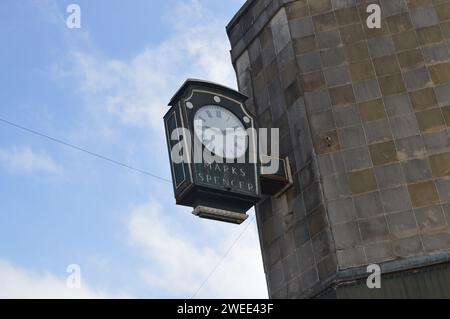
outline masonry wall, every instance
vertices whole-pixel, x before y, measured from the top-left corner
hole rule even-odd
[[[296,0],[249,0],[228,26],[233,61],[241,91],[249,96],[248,108],[257,115],[259,127],[280,127],[280,147],[282,156],[289,156],[296,184],[279,198],[266,198],[257,208],[257,217],[264,263],[270,296],[274,298],[298,298],[315,296],[335,281],[371,263],[384,263],[394,269],[405,269],[432,259],[436,262],[448,260],[450,239],[450,0]],[[382,29],[369,30],[366,24],[366,7],[372,3],[380,4],[383,12]]]

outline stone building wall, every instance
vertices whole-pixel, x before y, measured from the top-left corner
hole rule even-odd
[[[315,296],[340,278],[345,280],[363,272],[368,263],[383,263],[386,269],[400,270],[423,264],[448,260],[450,245],[450,0],[249,0],[226,28],[233,48],[231,53],[241,92],[250,96],[247,107],[258,116],[259,127],[280,127],[280,153],[290,158],[296,184],[279,198],[266,198],[257,208],[257,218],[264,263],[270,296],[274,298],[298,298]],[[366,7],[372,3],[380,4],[383,16],[381,29],[368,29]]]

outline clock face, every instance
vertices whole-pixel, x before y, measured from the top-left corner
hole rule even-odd
[[[245,127],[239,118],[233,113],[227,109],[216,105],[208,105],[200,108],[196,113],[194,117],[194,130],[197,137],[210,152],[220,157],[230,159],[239,158],[244,155],[247,149],[247,133]]]

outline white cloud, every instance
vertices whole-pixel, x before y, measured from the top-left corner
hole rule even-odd
[[[100,290],[93,289],[82,281],[82,285],[80,289],[71,289],[67,287],[65,278],[60,278],[48,273],[38,273],[30,272],[26,270],[18,268],[6,261],[0,260],[0,299],[98,299],[111,298],[126,297],[126,295],[113,295]]]
[[[46,173],[56,175],[60,175],[63,171],[62,167],[55,162],[46,152],[36,152],[27,146],[22,148],[15,148],[12,150],[4,150],[0,149],[0,165],[4,167],[11,172],[16,173]]]
[[[122,60],[99,54],[97,50],[79,48],[71,52],[72,66],[68,68],[54,67],[54,74],[65,77],[69,74],[76,77],[79,83],[78,90],[89,108],[89,118],[99,119],[103,124],[110,122],[105,113],[127,124],[147,128],[153,136],[152,154],[156,154],[155,148],[165,149],[162,117],[168,108],[167,104],[174,93],[186,78],[200,78],[236,88],[235,77],[229,54],[229,43],[225,30],[226,21],[217,19],[217,14],[207,11],[198,0],[179,1],[166,19],[173,30],[168,38],[156,46],[150,46],[130,59]],[[164,207],[153,201],[147,204],[134,208],[127,223],[131,242],[138,248],[138,252],[144,256],[147,266],[137,270],[147,284],[158,291],[153,298],[162,296],[186,298],[191,297],[245,226],[235,227],[212,222],[206,224],[199,233],[182,227],[179,221],[164,212],[169,210],[173,212],[175,207]],[[267,292],[257,232],[253,223],[196,297],[213,298],[267,298]],[[210,236],[212,230],[216,232],[215,236]]]
[[[141,249],[143,254],[149,261],[151,266],[140,270],[141,274],[148,284],[160,290],[168,297],[188,298],[193,295],[237,237],[244,230],[244,226],[223,229],[224,224],[216,224],[216,235],[204,241],[199,234],[183,234],[182,226],[175,218],[163,213],[162,207],[153,200],[147,204],[137,207],[132,211],[128,226],[132,243]],[[253,224],[243,235],[213,275],[199,292],[197,297],[204,298],[267,298],[267,291],[266,287],[257,235]]]
[[[229,45],[225,30],[226,21],[217,20],[212,13],[208,11],[196,0],[180,1],[168,19],[168,24],[172,26],[172,35],[157,46],[149,47],[128,61],[123,61],[89,53],[82,50],[77,50],[72,52],[73,69],[71,74],[75,74],[80,82],[80,91],[87,99],[88,103],[98,111],[115,115],[127,124],[145,126],[162,132],[162,117],[167,109],[167,104],[172,95],[185,79],[192,77],[201,78],[235,87],[235,77],[229,55]],[[67,72],[60,68],[62,77]]]

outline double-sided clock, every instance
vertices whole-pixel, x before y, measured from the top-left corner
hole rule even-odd
[[[218,84],[199,80],[190,80],[186,81],[171,100],[169,104],[170,108],[164,118],[175,196],[177,204],[193,207],[195,214],[201,217],[236,223],[240,223],[247,217],[246,213],[260,198],[261,192],[258,163],[256,157],[257,143],[256,134],[248,133],[255,129],[255,118],[245,107],[246,96],[234,90]],[[175,146],[182,154],[184,160],[180,161],[173,158]],[[182,131],[189,134],[178,134]]]

